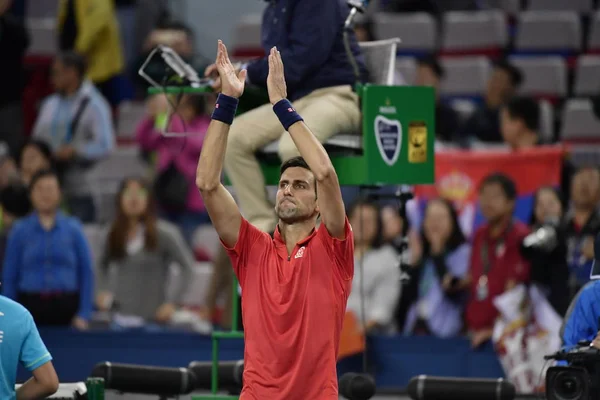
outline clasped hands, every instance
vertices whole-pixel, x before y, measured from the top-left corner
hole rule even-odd
[[[219,40],[216,59],[215,63],[206,68],[205,72],[205,76],[214,78],[213,89],[231,97],[239,98],[242,94],[244,90],[247,72],[245,69],[240,69],[240,65],[234,65],[229,58],[227,49],[223,42]],[[268,55],[269,72],[267,80],[267,87],[271,104],[275,104],[279,101],[287,97],[287,89],[285,79],[283,63],[280,52],[274,46]]]

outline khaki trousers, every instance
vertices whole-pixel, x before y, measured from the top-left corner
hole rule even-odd
[[[299,155],[298,151],[289,134],[285,131],[274,113],[269,103],[237,117],[231,127],[229,135],[224,167],[228,177],[232,184],[242,213],[249,222],[265,232],[274,231],[277,221],[273,205],[268,201],[265,181],[255,152],[279,138],[279,155],[282,162]],[[319,141],[324,142],[335,134],[357,132],[360,124],[360,112],[357,96],[349,85],[320,89],[292,103],[294,107]]]

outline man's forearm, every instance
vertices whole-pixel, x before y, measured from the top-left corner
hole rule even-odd
[[[212,119],[207,131],[198,163],[196,177],[196,184],[200,191],[208,191],[216,189],[221,182],[221,177],[230,126],[233,120],[233,116],[237,107],[238,99],[221,94],[218,99]]]
[[[207,131],[204,143],[198,163],[196,177],[196,184],[201,191],[207,191],[214,190],[220,184],[227,142],[228,134],[230,126],[220,121],[212,120]]]
[[[291,115],[296,113],[294,109],[288,106],[288,101],[284,99],[274,105],[274,110],[282,122],[284,126],[288,131],[299,152],[315,175],[316,180],[322,180],[334,170],[332,163],[325,149],[306,124],[302,120],[298,120],[287,127],[286,124],[287,112]]]
[[[32,377],[23,384],[19,388],[16,392],[16,396],[17,400],[34,400],[43,399],[53,394],[55,392],[46,385]]]

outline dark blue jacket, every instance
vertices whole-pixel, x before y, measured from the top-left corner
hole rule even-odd
[[[573,300],[565,318],[562,330],[563,345],[568,346],[575,346],[578,342],[583,340],[592,341],[596,336],[600,330],[599,322],[600,316],[600,280],[593,280],[583,287]]]
[[[271,0],[264,13],[262,25],[262,46],[267,54],[274,45],[281,53],[284,65],[289,99],[294,100],[304,96],[317,89],[341,85],[353,85],[356,81],[353,70],[345,52],[343,40],[343,24],[350,11],[345,0]],[[247,67],[249,80],[253,84],[265,87],[268,74],[268,62],[266,57],[250,63]],[[352,52],[357,56],[363,79],[367,77],[365,66],[354,32],[350,33]]]

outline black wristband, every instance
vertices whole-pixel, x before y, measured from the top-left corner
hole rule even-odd
[[[218,96],[214,110],[212,114],[212,119],[220,121],[229,125],[231,125],[237,110],[237,108],[239,101],[238,99],[230,96],[225,95],[221,93]]]
[[[273,106],[273,110],[286,131],[288,131],[289,127],[295,123],[299,121],[303,121],[302,117],[298,114],[291,103],[286,99],[282,99]]]

